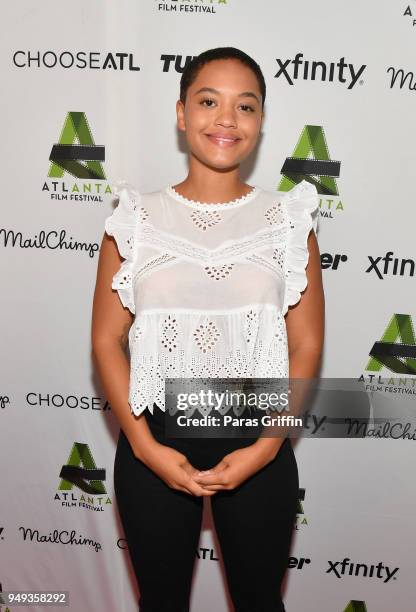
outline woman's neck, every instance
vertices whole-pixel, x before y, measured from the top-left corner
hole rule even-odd
[[[237,199],[245,195],[251,191],[252,187],[243,182],[240,177],[237,169],[236,171],[220,172],[222,171],[189,172],[187,177],[181,182],[174,186],[175,191],[186,198],[191,200],[203,202],[226,202]]]

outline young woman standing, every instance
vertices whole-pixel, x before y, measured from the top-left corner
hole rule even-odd
[[[315,186],[304,180],[283,195],[244,183],[240,177],[240,165],[255,148],[263,121],[266,88],[262,72],[254,60],[238,49],[228,47],[209,50],[194,58],[182,74],[180,97],[176,106],[178,129],[184,132],[189,149],[189,173],[182,182],[145,195],[123,181],[114,186],[120,202],[106,223],[100,254],[94,299],[92,333],[93,351],[104,390],[121,427],[114,465],[114,480],[118,506],[140,592],[140,612],[188,612],[193,569],[201,528],[203,497],[209,496],[230,592],[236,612],[284,612],[280,590],[287,563],[297,504],[299,483],[296,460],[289,438],[170,438],[164,436],[164,377],[272,377],[311,378],[317,374],[323,344],[324,304],[319,252],[315,233],[319,202]],[[129,344],[130,359],[125,355]]]

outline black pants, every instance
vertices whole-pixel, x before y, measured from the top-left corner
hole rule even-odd
[[[265,466],[235,489],[218,491],[210,499],[215,528],[220,545],[230,593],[236,612],[286,612],[281,596],[281,584],[288,562],[290,544],[296,512],[299,486],[297,464],[290,439],[286,438],[274,460]],[[149,468],[135,456],[124,433],[120,431],[114,466],[114,480],[116,499],[140,593],[139,612],[188,612],[194,563],[199,542],[204,499],[171,488]],[[145,414],[149,427],[157,440],[185,454],[192,465],[198,469],[208,469],[220,461],[227,453],[255,442],[253,438],[228,439],[224,438],[198,439],[163,438],[164,413],[155,405],[153,415],[147,410]]]

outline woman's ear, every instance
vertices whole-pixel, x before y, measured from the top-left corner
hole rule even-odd
[[[184,131],[185,131],[186,128],[185,123],[185,111],[184,106],[181,100],[178,100],[176,103],[177,125],[179,130]]]

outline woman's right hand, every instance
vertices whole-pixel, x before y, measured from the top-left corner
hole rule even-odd
[[[212,496],[217,491],[208,491],[198,484],[192,477],[195,473],[200,472],[189,461],[185,455],[173,448],[155,441],[147,449],[145,453],[142,452],[138,458],[142,461],[171,488],[182,491],[195,496]]]

